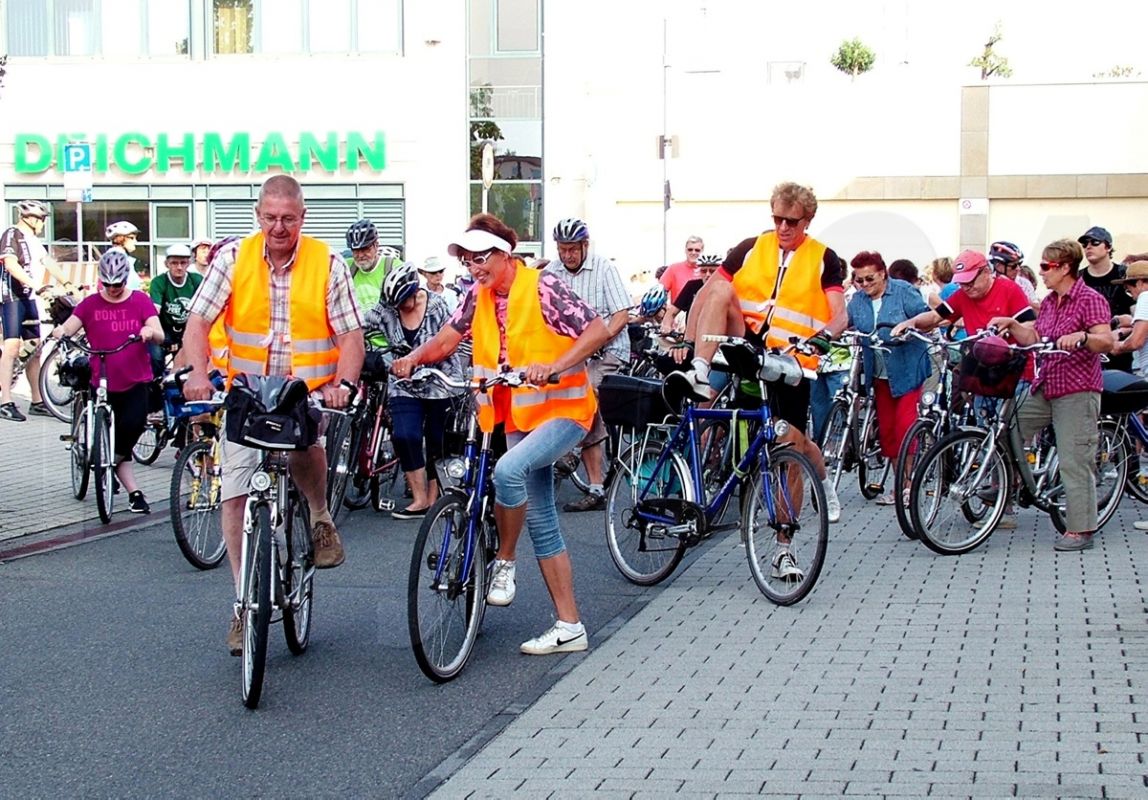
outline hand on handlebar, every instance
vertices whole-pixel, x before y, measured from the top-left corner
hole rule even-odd
[[[182,395],[189,402],[210,400],[214,394],[215,388],[206,372],[193,370],[186,378],[182,385]]]
[[[322,397],[323,405],[328,408],[335,409],[341,409],[346,407],[349,403],[355,387],[346,381],[334,382],[332,381],[322,386],[320,390]]]
[[[547,384],[551,381],[551,377],[557,373],[552,364],[533,364],[522,370],[523,377],[527,383],[537,386],[543,386]]]
[[[418,365],[409,355],[396,359],[391,363],[390,368],[391,374],[398,378],[408,378]]]

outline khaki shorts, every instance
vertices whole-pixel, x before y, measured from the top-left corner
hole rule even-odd
[[[252,477],[258,469],[264,451],[231,442],[225,437],[226,421],[219,434],[223,437],[220,442],[221,502],[247,495]],[[325,448],[325,431],[327,418],[325,414],[320,424],[320,436],[312,448]]]
[[[587,363],[590,381],[596,393],[605,375],[619,373],[625,365],[622,360],[613,355],[608,354],[598,358],[589,359]],[[590,429],[580,445],[587,448],[602,441],[607,437],[606,427],[600,413],[596,410]]]

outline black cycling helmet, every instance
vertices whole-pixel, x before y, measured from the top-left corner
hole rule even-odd
[[[351,225],[346,231],[346,243],[348,248],[355,250],[369,247],[378,241],[378,234],[375,226],[369,219],[360,219]]]
[[[575,218],[567,218],[559,221],[556,225],[553,231],[553,237],[556,243],[568,243],[588,241],[589,237],[588,227],[582,220]]]
[[[419,278],[415,265],[409,262],[405,262],[397,266],[393,267],[384,280],[381,293],[381,299],[387,305],[396,308],[417,291],[419,287]]]
[[[1001,240],[993,243],[990,247],[988,255],[988,260],[992,263],[998,263],[1008,265],[1018,265],[1024,261],[1024,254],[1016,244]]]

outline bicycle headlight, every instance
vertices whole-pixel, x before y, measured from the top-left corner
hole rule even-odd
[[[919,406],[922,410],[927,409],[933,406],[937,399],[937,394],[933,391],[924,391],[920,394],[919,401]]]
[[[443,458],[436,462],[436,471],[442,485],[448,488],[459,486],[466,473],[466,466],[464,460],[458,457]]]
[[[791,427],[789,422],[783,419],[776,419],[773,424],[774,432],[777,437],[783,437],[789,432]]]
[[[268,473],[261,471],[256,471],[251,478],[251,486],[254,490],[262,492],[268,490],[271,486],[272,482],[271,477]]]

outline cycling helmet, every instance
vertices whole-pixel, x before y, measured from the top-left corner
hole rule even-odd
[[[665,287],[659,284],[647,290],[641,299],[639,306],[641,315],[648,317],[655,315],[665,307],[668,297],[668,293]]]
[[[108,240],[112,240],[115,236],[127,236],[139,233],[139,229],[131,223],[126,221],[120,221],[111,224],[106,229],[105,233]]]
[[[417,291],[419,284],[419,280],[416,267],[410,262],[405,262],[391,269],[384,280],[381,293],[381,298],[384,303],[392,307],[397,307]]]
[[[724,260],[722,256],[714,254],[705,254],[698,257],[697,266],[702,267],[720,267]]]
[[[130,257],[120,249],[111,249],[101,256],[98,266],[98,276],[101,283],[105,285],[119,285],[126,284],[132,271],[132,265]]]
[[[575,218],[567,218],[559,221],[556,225],[553,231],[553,237],[556,242],[563,243],[583,242],[589,240],[589,234],[587,226],[582,220]]]
[[[983,338],[974,343],[972,350],[973,356],[983,364],[991,366],[1003,365],[1008,363],[1013,354],[1009,347],[1009,343],[1000,336],[991,335]]]
[[[353,250],[367,248],[374,244],[378,241],[378,234],[375,226],[369,219],[360,219],[354,223],[347,229],[346,236],[346,241],[347,247]]]
[[[1006,241],[997,241],[992,244],[989,250],[988,256],[988,260],[993,263],[999,263],[1011,265],[1016,264],[1020,264],[1024,259],[1024,254],[1016,244]]]
[[[18,212],[20,218],[29,217],[47,218],[50,214],[48,207],[42,202],[35,200],[24,200],[17,203]]]

